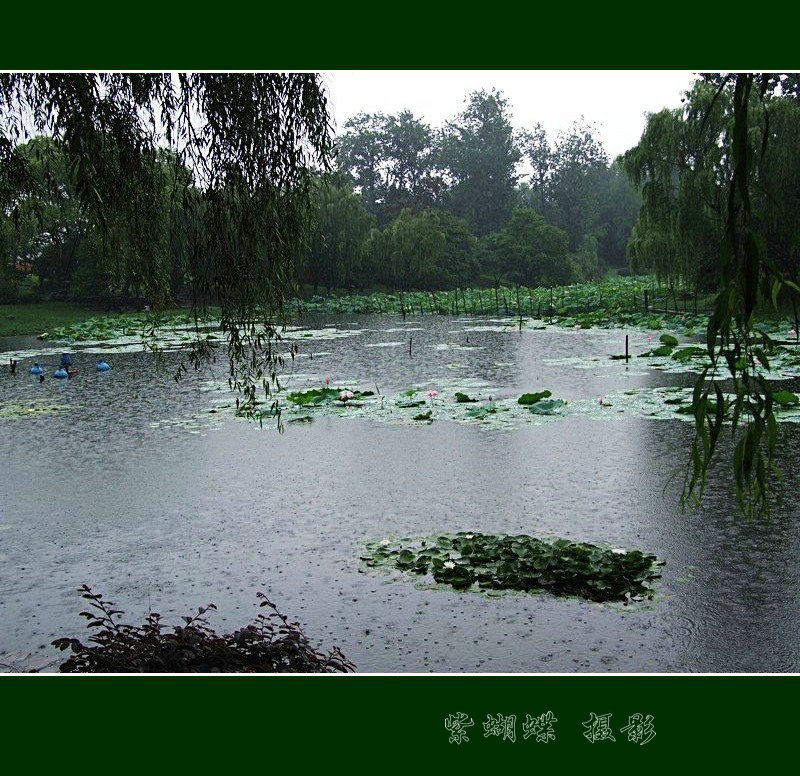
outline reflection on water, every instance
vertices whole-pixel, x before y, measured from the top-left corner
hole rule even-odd
[[[325,646],[339,645],[362,671],[785,671],[800,665],[800,594],[798,510],[790,494],[777,509],[773,524],[738,519],[727,479],[728,446],[720,451],[719,479],[698,511],[682,513],[676,503],[692,425],[632,418],[614,424],[581,416],[497,433],[448,422],[413,427],[327,417],[289,427],[282,435],[231,416],[229,395],[206,389],[226,376],[222,362],[176,385],[169,370],[156,373],[149,353],[116,353],[109,374],[94,372],[95,356],[75,349],[79,376],[63,383],[50,377],[58,356],[47,356],[48,378],[41,386],[26,374],[33,357],[21,363],[17,377],[0,371],[0,403],[41,400],[69,408],[58,413],[0,420],[0,569],[0,663],[16,655],[53,656],[48,643],[57,636],[81,633],[77,587],[86,581],[138,619],[154,606],[168,619],[211,601],[217,604],[216,627],[235,627],[256,614],[255,591],[263,589]],[[393,394],[412,386],[477,385],[499,397],[548,388],[557,396],[576,401],[639,386],[688,385],[692,376],[660,373],[606,359],[624,346],[624,332],[555,330],[475,329],[476,321],[433,316],[407,320],[365,316],[354,320],[314,320],[315,337],[292,333],[301,351],[285,382],[296,390],[325,380]],[[653,552],[667,562],[656,600],[637,610],[539,595],[486,596],[419,589],[407,579],[358,572],[363,539],[471,529],[563,537]],[[794,495],[800,483],[794,462],[800,428],[781,426],[784,492]],[[573,368],[563,360],[597,358],[596,368]],[[333,322],[353,336],[326,336],[322,327]],[[8,351],[31,348],[31,341],[0,344]],[[645,348],[643,335],[632,335],[633,351]],[[403,347],[370,347],[402,340]]]

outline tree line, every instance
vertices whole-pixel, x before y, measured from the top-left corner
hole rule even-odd
[[[679,107],[649,115],[639,144],[617,159],[610,160],[594,128],[580,120],[553,138],[539,125],[515,129],[507,100],[496,90],[472,92],[461,112],[437,129],[410,113],[357,115],[348,121],[336,141],[332,163],[309,167],[309,201],[300,209],[288,189],[273,197],[275,219],[283,206],[292,216],[297,237],[281,281],[306,286],[308,293],[346,289],[433,290],[509,284],[552,286],[594,279],[613,267],[654,274],[667,282],[711,289],[718,280],[718,251],[725,225],[733,121],[731,88],[719,89],[719,75],[699,77]],[[236,211],[236,196],[204,186],[196,169],[173,150],[159,149],[140,163],[152,167],[147,194],[132,192],[124,218],[99,220],[85,206],[86,193],[79,190],[81,172],[70,160],[65,138],[39,136],[13,147],[0,181],[5,205],[0,213],[0,301],[12,301],[50,291],[79,299],[152,298],[154,289],[164,302],[184,299],[197,284],[198,267],[212,276],[216,251],[203,251],[218,231],[226,234],[225,254],[236,255],[235,231],[201,214]],[[750,140],[757,163],[752,197],[754,213],[769,257],[789,276],[797,278],[800,231],[800,102],[797,75],[775,75],[766,98],[767,111],[756,112]],[[110,138],[97,149],[111,179],[120,156]],[[132,242],[129,219],[148,216]],[[26,170],[25,186],[15,184],[15,165]]]
[[[539,124],[527,129],[514,129],[507,100],[497,90],[473,92],[466,98],[464,110],[441,128],[434,128],[406,110],[395,115],[362,113],[347,121],[337,141],[336,169],[319,184],[319,214],[310,245],[298,261],[298,277],[315,288],[363,288],[375,286],[404,290],[436,290],[467,285],[498,285],[502,283],[553,285],[592,279],[608,268],[626,264],[625,247],[641,202],[618,161],[610,161],[595,129],[581,121],[553,138]]]

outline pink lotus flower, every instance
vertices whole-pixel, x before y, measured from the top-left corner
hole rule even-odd
[[[431,399],[435,398],[439,395],[438,391],[434,389],[435,390],[430,390],[426,392],[426,396]]]
[[[792,337],[796,337],[797,335],[797,333],[795,329],[790,329],[788,332],[788,336]]]
[[[348,390],[344,390],[339,393],[338,399],[343,402],[346,402],[354,397],[354,393]]]
[[[330,386],[331,379],[330,376],[326,376],[325,379],[326,388]]]
[[[645,339],[646,342],[649,343],[652,341],[652,336],[650,335],[648,335]]]

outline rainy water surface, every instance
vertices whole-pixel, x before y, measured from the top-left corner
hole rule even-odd
[[[431,423],[409,422],[406,414],[317,413],[312,423],[287,423],[285,433],[234,416],[223,360],[176,383],[170,377],[181,356],[168,350],[163,372],[148,352],[107,342],[72,347],[79,374],[67,382],[51,378],[62,346],[25,337],[0,341],[4,366],[0,386],[0,662],[17,670],[48,664],[56,655],[48,643],[62,635],[84,636],[77,588],[85,582],[119,604],[133,620],[153,608],[170,620],[212,601],[220,609],[211,622],[217,629],[236,628],[257,614],[255,593],[262,589],[321,646],[338,645],[363,672],[458,671],[550,672],[797,671],[800,664],[800,517],[794,496],[800,483],[795,462],[800,425],[782,423],[780,459],[786,495],[769,524],[738,518],[727,478],[728,447],[721,449],[719,473],[700,510],[682,512],[677,501],[693,426],[683,421],[647,418],[624,404],[634,391],[691,384],[691,374],[657,370],[643,360],[611,361],[607,356],[624,352],[624,330],[568,330],[478,318],[365,316],[305,321],[305,328],[286,334],[301,352],[287,362],[284,383],[293,391],[325,384],[374,391],[391,404],[408,388],[439,391]],[[566,538],[652,552],[666,563],[653,601],[628,607],[541,595],[488,596],[425,588],[406,576],[364,572],[359,560],[366,540],[465,530]],[[455,390],[495,403],[545,388],[582,411],[520,423],[453,422],[445,408]],[[627,331],[634,354],[648,348],[644,332]],[[44,384],[27,374],[35,357],[47,366]],[[12,378],[6,366],[10,353],[20,354],[20,372]],[[103,354],[113,370],[99,375],[92,365]]]

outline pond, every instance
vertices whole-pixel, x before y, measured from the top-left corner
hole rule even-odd
[[[152,607],[172,622],[191,609],[212,602],[220,609],[210,620],[217,629],[237,628],[257,613],[255,593],[262,589],[319,644],[340,647],[361,672],[551,672],[797,671],[800,663],[800,515],[795,498],[800,482],[797,460],[800,425],[781,422],[779,457],[786,495],[770,523],[743,520],[737,513],[728,476],[730,444],[722,445],[714,479],[701,508],[682,512],[678,498],[693,425],[661,411],[666,388],[689,387],[694,375],[671,362],[635,357],[658,343],[659,332],[612,329],[575,330],[490,318],[357,316],[310,319],[287,335],[284,383],[291,392],[330,385],[375,393],[363,406],[287,409],[283,420],[311,416],[312,423],[285,423],[285,432],[235,416],[223,358],[176,384],[170,377],[179,360],[179,337],[167,344],[165,371],[130,341],[82,342],[71,349],[79,374],[67,381],[52,379],[62,345],[25,338],[3,340],[0,391],[0,623],[0,662],[16,670],[51,665],[58,655],[48,644],[59,635],[84,636],[78,587],[87,582],[139,622]],[[465,531],[556,537],[651,553],[665,563],[653,599],[629,605],[530,593],[487,594],[435,588],[407,575],[365,568],[361,560],[366,542]],[[568,403],[555,415],[536,416],[515,401],[522,393],[545,391]],[[396,403],[412,388],[431,411],[431,421],[420,422]],[[44,384],[27,374],[34,359],[46,364]],[[482,417],[464,416],[474,406],[510,409]],[[631,362],[608,358],[624,351],[625,333],[630,336]],[[16,377],[6,367],[12,352],[22,358]],[[93,369],[101,354],[113,367],[105,374]],[[455,390],[479,401],[456,406]],[[287,356],[292,342],[300,348],[294,361]]]

